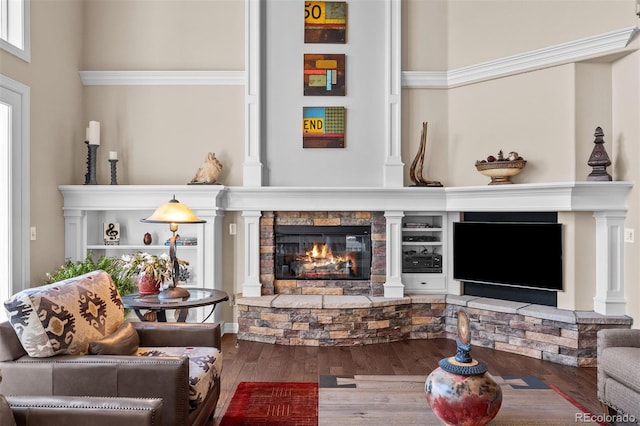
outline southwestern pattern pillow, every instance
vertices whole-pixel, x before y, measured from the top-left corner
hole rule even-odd
[[[110,276],[105,271],[96,271],[84,275],[44,286],[27,289],[14,295],[3,304],[11,323],[27,354],[32,357],[48,357],[59,354],[79,355],[88,353],[88,342],[99,340],[112,333],[124,322],[124,306],[119,294]]]
[[[219,378],[222,367],[222,354],[217,348],[207,347],[140,347],[137,352],[137,356],[158,357],[189,357],[189,400],[190,410],[195,410],[203,402],[213,385],[214,378]]]

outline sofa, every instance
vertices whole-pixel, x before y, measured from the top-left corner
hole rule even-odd
[[[640,329],[602,329],[597,332],[597,373],[598,399],[602,403],[605,416],[621,416],[613,419],[619,422],[640,423]]]
[[[7,411],[3,411],[2,402],[0,402],[0,426],[114,426],[157,426],[162,425],[162,400],[157,398],[140,398],[74,397],[9,396],[5,398]]]
[[[133,322],[125,321],[122,300],[110,276],[102,270],[49,285],[28,289],[13,296],[3,304],[10,320],[0,324],[0,370],[4,379],[0,383],[0,391],[12,405],[17,418],[30,405],[28,397],[35,397],[31,405],[50,399],[64,405],[71,396],[75,403],[93,406],[103,397],[102,406],[112,404],[115,410],[104,410],[104,418],[121,415],[114,413],[129,403],[147,408],[157,400],[161,402],[160,424],[168,426],[185,425],[202,425],[212,420],[220,393],[220,376],[222,369],[221,333],[219,324]]]

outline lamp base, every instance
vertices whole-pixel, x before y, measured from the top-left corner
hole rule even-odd
[[[177,287],[171,287],[164,290],[159,293],[158,296],[159,299],[169,299],[188,298],[190,295],[189,291],[184,288],[175,286]]]

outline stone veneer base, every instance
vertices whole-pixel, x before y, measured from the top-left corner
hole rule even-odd
[[[509,352],[571,366],[596,367],[596,332],[604,328],[631,328],[632,318],[625,316],[607,316],[588,311],[573,311],[532,304],[468,296],[444,295],[409,295],[399,299],[368,296],[292,295],[271,295],[259,297],[238,297],[239,324],[238,339],[286,345],[329,346],[344,346],[394,342],[411,339],[455,338],[457,331],[457,311],[464,307],[470,315],[473,345]]]

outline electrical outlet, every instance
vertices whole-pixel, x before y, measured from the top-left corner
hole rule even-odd
[[[633,243],[635,239],[635,232],[633,228],[625,228],[624,231],[624,242],[629,243]]]
[[[229,234],[232,235],[236,235],[237,233],[237,227],[235,223],[231,223],[230,225],[229,223]]]
[[[33,226],[30,229],[30,239],[31,241],[35,241],[37,237],[36,228],[37,227]]]

